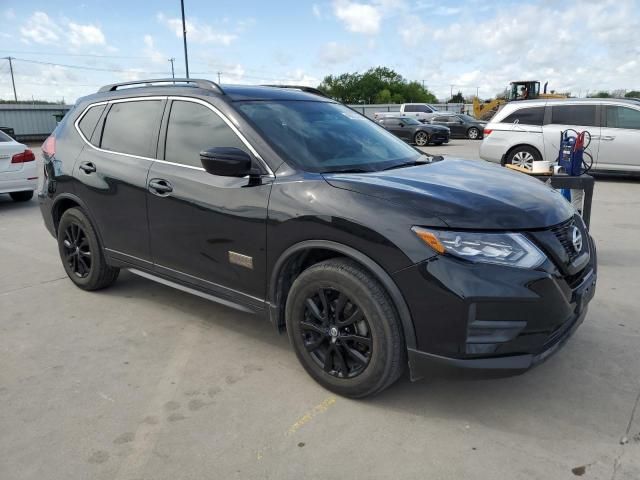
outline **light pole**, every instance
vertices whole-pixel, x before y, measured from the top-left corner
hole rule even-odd
[[[187,40],[186,36],[187,34],[185,18],[184,5],[184,0],[181,0],[182,25],[183,27],[183,35],[184,51],[185,63],[186,77],[188,80],[189,76],[188,58],[187,47]]]
[[[13,57],[8,56],[10,57],[5,57],[9,62],[9,64],[11,76],[12,83],[14,96],[14,99],[17,103],[17,96],[15,84],[14,75],[12,64]]]
[[[171,57],[173,58],[169,58],[168,60],[171,64],[171,68],[172,78],[175,79],[174,66],[174,64],[175,58]]]

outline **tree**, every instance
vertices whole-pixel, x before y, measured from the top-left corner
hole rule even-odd
[[[609,92],[605,91],[599,91],[599,92],[589,95],[589,98],[611,98],[611,94]]]
[[[631,90],[624,95],[626,99],[627,98],[640,98],[640,91],[635,90]]]
[[[318,89],[333,98],[344,103],[403,103],[407,102],[426,103],[436,103],[436,97],[427,89],[417,82],[409,82],[396,72],[386,67],[374,67],[363,73],[345,73],[337,76],[329,75],[324,78]]]
[[[465,103],[465,100],[463,95],[461,91],[458,91],[457,93],[453,95],[450,101],[450,103]]]

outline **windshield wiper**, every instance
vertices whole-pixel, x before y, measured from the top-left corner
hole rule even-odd
[[[407,167],[414,166],[426,165],[431,163],[431,159],[430,158],[427,160],[418,160],[397,164],[383,169],[382,171],[385,171],[395,169],[403,168]]]

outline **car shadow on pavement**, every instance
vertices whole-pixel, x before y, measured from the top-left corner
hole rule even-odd
[[[38,203],[35,197],[29,201],[23,202],[16,202],[12,200],[9,194],[0,194],[0,212],[6,211],[25,210],[32,208],[38,207]]]

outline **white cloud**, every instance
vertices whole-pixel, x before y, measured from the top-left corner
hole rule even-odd
[[[191,42],[206,44],[208,43],[228,46],[239,37],[237,34],[224,31],[218,31],[209,25],[201,23],[197,20],[186,20],[187,39]],[[182,22],[181,18],[172,18],[166,17],[162,12],[157,15],[158,21],[174,31],[175,35],[181,39],[183,35]],[[241,30],[247,27],[246,23],[242,23],[236,27]]]
[[[330,42],[322,47],[319,56],[321,63],[325,65],[334,65],[346,62],[354,56],[355,52],[351,47],[335,42]]]
[[[62,30],[45,12],[37,11],[30,16],[20,29],[21,36],[27,43],[32,42],[43,44],[47,44],[59,41]]]
[[[370,4],[366,4],[354,2],[347,0],[337,0],[334,4],[334,14],[346,27],[350,32],[373,35],[379,33],[382,17],[381,7]]]
[[[317,4],[313,4],[312,7],[312,12],[315,17],[319,19],[322,19],[322,12],[320,6]]]
[[[105,37],[100,28],[92,24],[82,25],[71,22],[68,24],[69,34],[69,40],[73,46],[79,47],[87,45],[106,45]]]
[[[154,40],[152,36],[147,34],[143,38],[145,46],[144,53],[155,63],[159,63],[164,64],[169,59],[155,48],[155,44]]]

